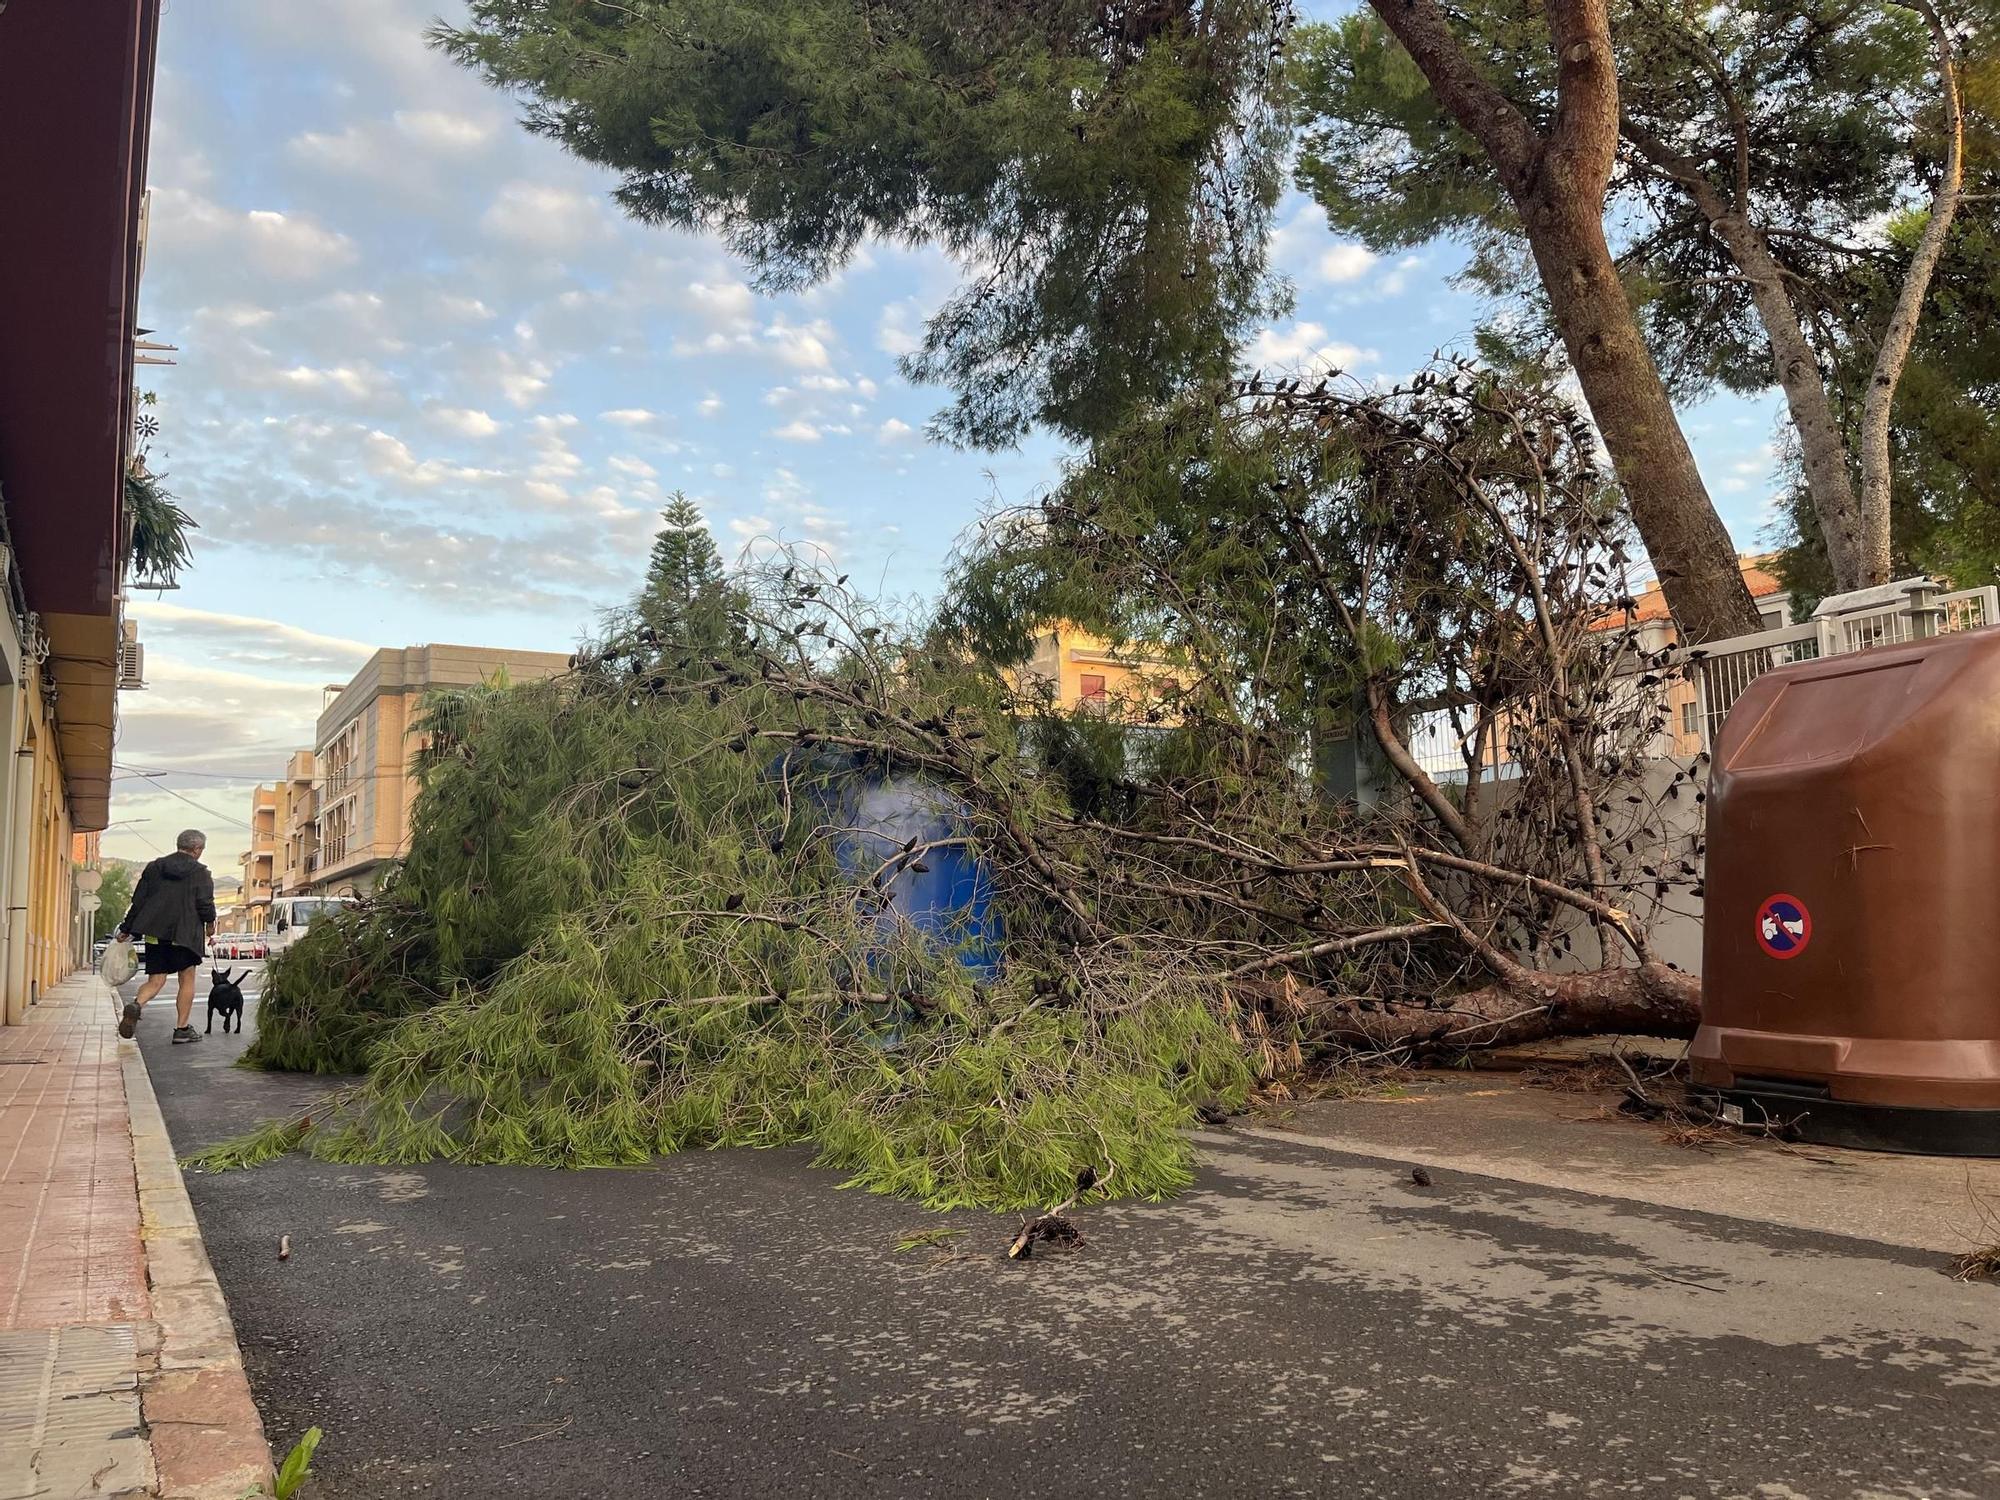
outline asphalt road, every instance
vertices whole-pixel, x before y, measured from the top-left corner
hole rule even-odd
[[[1085,1245],[1068,1255],[1007,1263],[1008,1220],[973,1214],[934,1217],[905,1204],[845,1191],[801,1151],[693,1153],[638,1170],[572,1172],[467,1167],[352,1168],[291,1159],[247,1172],[189,1175],[189,1187],[273,1442],[324,1427],[316,1497],[942,1496],[1145,1495],[1931,1497],[2000,1496],[2000,1288],[1956,1284],[1919,1252],[1440,1171],[1424,1189],[1398,1163],[1218,1131],[1196,1190],[1173,1203],[1087,1210]],[[141,1038],[169,1128],[184,1151],[301,1105],[326,1081],[236,1071],[237,1037],[171,1049],[163,1017],[149,1017]],[[948,1248],[896,1251],[899,1235],[939,1226],[964,1231]]]

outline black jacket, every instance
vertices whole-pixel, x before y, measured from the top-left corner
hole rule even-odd
[[[205,953],[206,930],[216,920],[212,878],[206,867],[188,853],[178,851],[149,862],[142,874],[121,930],[131,935],[179,945],[200,957]]]

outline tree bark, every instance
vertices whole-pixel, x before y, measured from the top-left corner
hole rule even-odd
[[[1793,303],[1783,284],[1783,272],[1760,231],[1741,214],[1729,214],[1713,225],[1751,286],[1751,294],[1770,344],[1774,368],[1799,438],[1808,492],[1821,528],[1837,588],[1844,591],[1866,588],[1888,581],[1886,548],[1877,568],[1869,552],[1870,520],[1854,486],[1846,447],[1815,356],[1806,340]]]
[[[1434,0],[1370,0],[1372,7],[1424,73],[1439,101],[1487,152],[1520,215],[1561,336],[1684,639],[1698,641],[1757,630],[1759,617],[1738,565],[1736,549],[1711,502],[1666,390],[1644,345],[1604,235],[1601,217],[1618,135],[1617,81],[1606,0],[1543,0],[1559,70],[1557,117],[1545,138],[1473,64]]]
[[[1860,445],[1864,563],[1876,581],[1887,581],[1891,570],[1890,510],[1892,493],[1890,430],[1895,392],[1908,359],[1931,280],[1944,251],[1962,194],[1964,127],[1956,63],[1949,33],[1929,0],[1897,0],[1904,7],[1922,16],[1932,32],[1947,130],[1946,160],[1932,199],[1929,218],[1917,244],[1882,339],[1864,405]]]
[[[1691,1037],[1699,1023],[1699,983],[1690,976],[1657,963],[1572,974],[1531,973],[1463,994],[1440,996],[1432,1007],[1386,1003],[1372,998],[1334,995],[1318,990],[1293,990],[1290,999],[1303,1008],[1304,1041],[1310,1046],[1351,1051],[1415,1050],[1432,1052],[1519,1044],[1556,1037],[1609,1034]],[[1237,991],[1247,999],[1277,1001],[1282,982],[1264,980],[1244,983]]]

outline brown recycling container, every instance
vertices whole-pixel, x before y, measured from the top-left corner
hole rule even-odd
[[[1702,1020],[1691,1054],[1693,1080],[1758,1118],[1794,1119],[1806,1138],[1867,1148],[2000,1156],[2000,629],[1987,629],[1805,663],[1760,675],[1733,706],[1715,744],[1708,812]]]

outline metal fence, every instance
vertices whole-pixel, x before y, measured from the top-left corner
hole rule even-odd
[[[1690,656],[1690,666],[1698,686],[1703,745],[1710,748],[1730,708],[1754,680],[1768,671],[1803,661],[1903,643],[1933,635],[2000,625],[2000,591],[1992,587],[1941,593],[1929,580],[1917,579],[1827,599],[1811,620],[1792,626],[1719,641]]]

